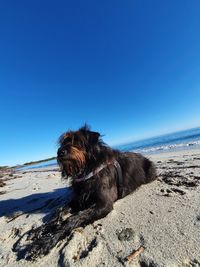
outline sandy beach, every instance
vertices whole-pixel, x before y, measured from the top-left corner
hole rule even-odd
[[[17,254],[13,251],[14,245],[20,239],[22,244],[27,244],[26,233],[34,227],[38,226],[48,220],[52,213],[70,197],[71,192],[65,181],[61,181],[61,176],[58,168],[53,167],[20,171],[4,169],[0,171],[0,266],[6,266],[10,267],[17,266],[60,266],[89,267],[118,266],[165,267],[200,266],[200,150],[179,151],[150,155],[148,157],[155,162],[158,174],[158,179],[150,184],[144,185],[132,194],[116,202],[113,211],[104,218],[84,228],[78,229],[74,232],[70,240],[63,240],[48,255],[33,262],[29,262],[23,259],[17,259]]]

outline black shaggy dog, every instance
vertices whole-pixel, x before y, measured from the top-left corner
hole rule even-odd
[[[62,135],[59,140],[60,147],[58,150],[58,162],[61,168],[63,178],[72,178],[72,187],[74,191],[74,198],[69,204],[71,215],[67,219],[63,220],[59,214],[48,223],[43,225],[34,231],[31,238],[32,242],[26,249],[23,256],[28,260],[34,259],[41,255],[46,255],[58,242],[71,234],[72,230],[78,227],[86,225],[107,215],[113,208],[113,204],[116,200],[124,197],[132,192],[142,184],[148,183],[152,181],[156,178],[156,172],[153,163],[148,159],[139,154],[129,152],[123,153],[117,150],[113,150],[102,141],[98,132],[92,132],[86,125],[77,131],[69,131]]]

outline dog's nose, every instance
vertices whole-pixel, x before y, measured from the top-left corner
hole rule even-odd
[[[66,150],[60,149],[59,149],[57,153],[58,157],[64,157],[66,154]]]

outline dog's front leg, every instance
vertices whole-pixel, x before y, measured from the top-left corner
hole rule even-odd
[[[113,207],[113,203],[111,201],[107,201],[99,204],[100,205],[95,204],[89,208],[72,215],[62,222],[61,227],[59,227],[59,231],[56,232],[53,238],[52,247],[53,248],[57,242],[63,239],[67,236],[75,229],[79,227],[82,227],[94,222],[96,220],[104,217],[111,211]],[[49,243],[48,245],[48,250],[49,248]]]
[[[63,238],[70,232],[74,229],[92,223],[96,220],[105,217],[113,208],[113,204],[114,200],[111,197],[110,190],[106,190],[106,188],[101,188],[103,189],[99,189],[98,194],[96,197],[96,200],[94,204],[89,208],[82,211],[80,211],[74,215],[70,216],[66,221],[63,222],[62,232],[63,230],[63,236],[61,239]]]
[[[92,223],[96,220],[104,217],[112,210],[113,206],[113,202],[106,196],[104,197],[102,196],[98,199],[97,204],[95,204],[89,208],[79,212],[69,217],[64,221],[62,221],[60,225],[55,227],[54,230],[49,232],[47,231],[39,238],[34,240],[32,244],[30,244],[26,252],[25,258],[28,260],[33,260],[39,256],[48,254],[51,249],[61,240],[65,238],[75,229],[82,226],[86,226],[88,224]]]
[[[92,207],[85,210],[79,212],[75,215],[70,216],[67,220],[63,222],[63,233],[71,232],[74,229],[92,223],[96,220],[104,217],[111,211],[113,207],[113,203],[111,202],[107,203],[103,203],[105,204],[101,206],[98,205],[95,205]]]
[[[52,244],[52,248],[59,241],[63,239],[67,236],[75,229],[79,227],[82,227],[94,222],[94,221],[104,217],[113,209],[113,202],[109,199],[105,197],[106,198],[101,199],[101,201],[96,204],[95,204],[89,208],[79,212],[69,217],[64,221],[63,220],[62,225],[59,230],[54,237],[53,243]]]

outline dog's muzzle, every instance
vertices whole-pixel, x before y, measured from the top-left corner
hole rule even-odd
[[[59,148],[57,152],[57,157],[60,159],[62,159],[66,157],[67,155],[67,151],[65,149],[61,148]]]

